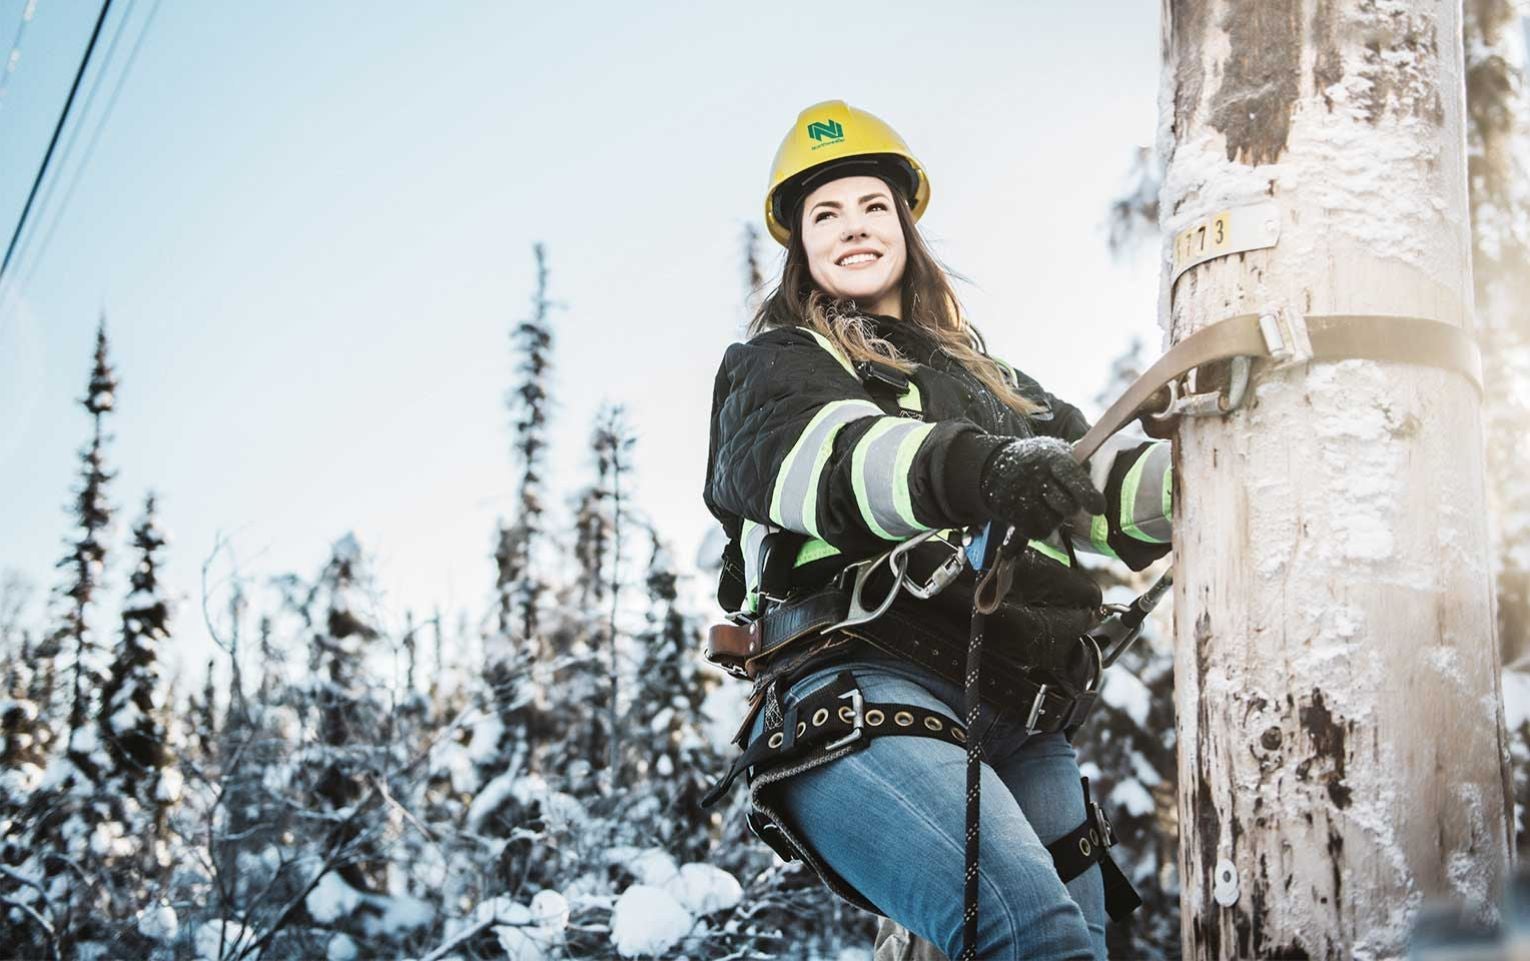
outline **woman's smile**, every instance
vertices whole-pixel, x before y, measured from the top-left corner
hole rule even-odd
[[[881,259],[881,254],[873,252],[858,252],[846,254],[836,261],[837,266],[848,269],[860,269],[876,263]]]

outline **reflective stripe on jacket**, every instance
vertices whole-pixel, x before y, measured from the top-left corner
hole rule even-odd
[[[1026,375],[1005,366],[1017,391],[1044,409],[1025,418],[996,398],[983,383],[918,333],[885,318],[874,318],[880,333],[916,365],[900,391],[860,372],[828,340],[806,328],[776,328],[727,349],[715,381],[705,501],[739,549],[751,597],[758,584],[759,545],[768,531],[783,529],[807,535],[798,564],[837,558],[836,566],[879,553],[900,540],[925,530],[963,527],[986,521],[977,480],[987,456],[1008,438],[1045,435],[1075,442],[1090,426],[1078,409],[1053,397]],[[1138,569],[1167,551],[1168,444],[1138,441],[1101,451],[1091,466],[1097,484],[1112,498],[1108,514],[1074,523],[1074,544],[1108,552]],[[1059,538],[1052,546],[1034,545],[1054,561],[1069,563],[1068,551]]]

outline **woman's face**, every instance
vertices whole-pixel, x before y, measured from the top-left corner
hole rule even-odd
[[[810,273],[819,288],[832,297],[855,300],[862,308],[879,314],[901,317],[901,284],[906,262],[906,244],[888,185],[872,176],[847,176],[821,185],[805,198],[800,231]]]

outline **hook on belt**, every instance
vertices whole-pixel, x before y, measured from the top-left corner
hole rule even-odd
[[[930,599],[942,591],[959,576],[966,563],[965,549],[943,540],[938,542],[952,551],[923,582],[912,581],[908,575],[910,551],[938,536],[941,531],[929,530],[902,542],[887,552],[847,566],[841,574],[841,582],[851,577],[849,608],[843,619],[822,629],[822,633],[831,633],[840,629],[873,621],[888,611],[902,590],[921,600]],[[884,563],[893,577],[885,595],[872,607],[864,598],[867,584]]]

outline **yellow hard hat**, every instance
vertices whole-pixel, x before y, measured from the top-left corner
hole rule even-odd
[[[860,174],[880,177],[902,193],[916,221],[928,205],[930,189],[926,174],[901,137],[890,126],[870,113],[851,107],[842,101],[834,100],[813,105],[802,112],[775,154],[765,204],[765,220],[770,233],[782,245],[789,244],[791,221],[799,202],[813,189],[830,179]]]

